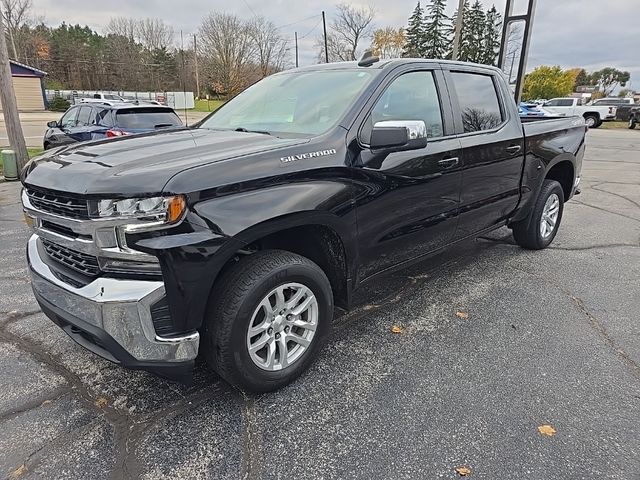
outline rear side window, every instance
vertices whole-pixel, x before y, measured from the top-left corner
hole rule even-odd
[[[93,122],[96,125],[105,126],[110,127],[112,123],[110,112],[110,110],[103,108],[94,108],[94,112],[95,114]]]
[[[497,92],[492,77],[487,75],[457,72],[452,73],[454,86],[459,102],[462,118],[465,133],[494,129],[502,123],[503,117]]]
[[[546,103],[545,105],[550,106],[560,106],[562,107],[573,106],[573,99],[553,99]]]
[[[116,125],[122,129],[137,130],[151,130],[159,128],[175,127],[183,125],[180,119],[171,109],[150,108],[150,109],[143,108],[129,110],[125,109],[117,110],[116,115]]]

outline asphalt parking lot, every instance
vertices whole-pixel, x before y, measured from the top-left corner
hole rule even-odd
[[[41,314],[31,294],[23,253],[28,234],[18,202],[19,184],[0,183],[0,452],[0,477],[58,479],[265,479],[288,478],[358,479],[411,479],[458,478],[455,468],[468,467],[472,479],[628,479],[640,477],[640,147],[640,131],[589,131],[581,194],[567,205],[559,234],[550,249],[528,253],[514,245],[506,228],[375,283],[358,295],[357,309],[336,319],[327,348],[307,374],[282,391],[254,397],[233,390],[201,366],[191,387],[174,384],[145,373],[125,371],[84,351]],[[542,435],[537,427],[551,424],[556,435]],[[400,326],[402,333],[391,333],[391,326]]]

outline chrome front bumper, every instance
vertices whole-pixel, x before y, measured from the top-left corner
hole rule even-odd
[[[150,311],[151,305],[165,295],[163,281],[122,279],[99,277],[83,287],[76,288],[60,280],[45,261],[38,246],[40,242],[38,235],[33,235],[28,242],[27,252],[34,293],[44,312],[80,344],[109,360],[119,363],[126,367],[163,371],[183,362],[192,364],[198,353],[199,337],[198,332],[180,337],[158,337],[155,332]]]

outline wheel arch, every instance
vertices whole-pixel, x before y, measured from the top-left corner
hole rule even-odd
[[[571,196],[575,179],[575,167],[573,161],[560,155],[550,166],[547,170],[544,178],[547,179],[558,181],[562,187],[564,194],[564,202],[568,201]]]

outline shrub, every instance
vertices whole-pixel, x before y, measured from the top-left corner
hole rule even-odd
[[[63,112],[67,110],[70,106],[70,102],[60,97],[56,97],[51,101],[49,103],[49,110],[59,112]]]

